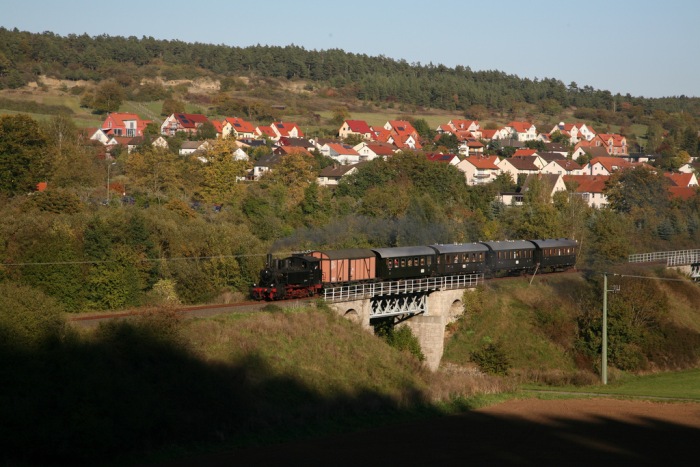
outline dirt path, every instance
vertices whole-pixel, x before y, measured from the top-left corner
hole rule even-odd
[[[666,403],[609,399],[559,400],[544,400],[528,399],[511,401],[458,416],[445,417],[302,442],[229,452],[170,465],[222,466],[227,465],[420,465],[617,465],[696,465],[700,456],[700,403]]]

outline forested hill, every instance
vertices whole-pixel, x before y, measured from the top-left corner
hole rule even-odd
[[[236,47],[132,37],[73,35],[63,37],[50,32],[36,33],[0,28],[0,88],[18,88],[42,75],[73,80],[137,79],[143,77],[161,76],[167,79],[191,79],[198,76],[251,76],[305,80],[334,88],[343,96],[371,102],[396,102],[427,108],[466,111],[478,105],[496,111],[508,111],[520,103],[537,104],[543,109],[572,106],[610,112],[633,108],[638,117],[652,114],[656,109],[668,112],[684,112],[700,117],[700,99],[682,96],[657,99],[617,95],[587,86],[580,87],[574,82],[567,84],[552,78],[530,80],[498,71],[475,71],[463,66],[453,68],[431,64],[410,64],[403,60],[349,53],[339,50],[309,50],[293,45],[283,47],[269,46]]]

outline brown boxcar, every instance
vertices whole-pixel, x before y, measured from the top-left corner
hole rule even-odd
[[[342,250],[312,251],[308,255],[320,259],[322,275],[322,282],[325,284],[333,284],[351,282],[370,281],[375,279],[376,275],[376,255],[372,250],[366,249],[344,249]]]

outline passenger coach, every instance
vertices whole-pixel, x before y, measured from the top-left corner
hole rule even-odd
[[[429,246],[436,251],[436,271],[438,275],[443,276],[477,274],[482,274],[485,272],[486,258],[489,249],[486,245],[479,243],[469,243],[465,244],[435,244]]]
[[[482,242],[489,250],[486,256],[486,274],[492,276],[498,275],[501,270],[509,274],[516,274],[529,269],[534,268],[535,260],[534,261],[536,247],[532,242],[524,240],[507,240],[505,241],[496,241]]]
[[[565,239],[547,239],[545,240],[534,240],[530,241],[537,247],[535,254],[535,263],[541,269],[555,271],[565,270],[575,265],[578,246],[577,240]]]
[[[425,246],[417,246],[413,247],[379,248],[371,250],[376,253],[377,261],[377,277],[383,280],[390,280],[429,277],[434,273],[436,251],[432,248]]]

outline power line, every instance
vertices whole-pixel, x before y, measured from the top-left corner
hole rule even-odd
[[[620,277],[625,277],[642,279],[646,279],[664,281],[674,281],[687,282],[687,279],[664,278],[656,277],[643,276],[633,275],[627,275],[621,274]]]
[[[154,262],[177,261],[186,261],[214,259],[223,259],[255,257],[263,257],[267,254],[242,254],[238,255],[223,255],[207,256],[185,257],[161,258],[144,258],[136,260],[138,262]],[[8,263],[0,263],[0,266],[38,266],[61,265],[101,264],[123,262],[123,260],[86,260],[82,261],[67,261],[45,262],[30,262]]]

